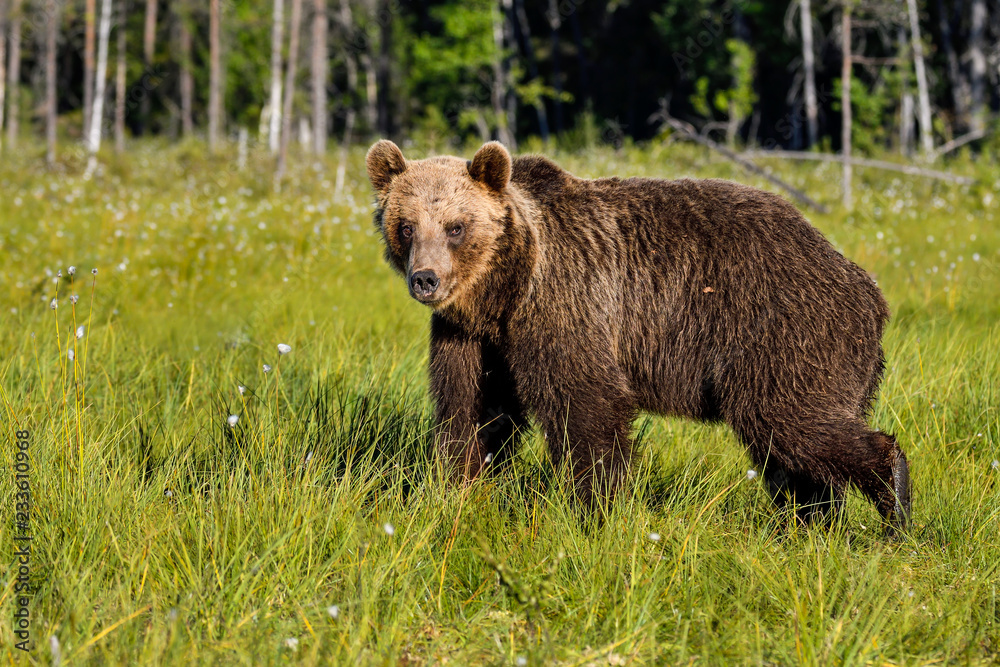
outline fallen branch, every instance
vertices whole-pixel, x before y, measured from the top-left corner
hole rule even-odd
[[[907,174],[968,185],[976,183],[974,179],[941,171],[894,163],[885,161],[851,157],[848,161],[851,165],[900,172]],[[758,158],[772,158],[823,161],[828,162],[844,163],[843,156],[833,154],[776,150],[767,150],[765,151],[750,151],[745,154]]]
[[[760,176],[789,193],[796,199],[802,203],[809,206],[822,213],[828,213],[830,209],[814,200],[800,190],[769,173],[764,169],[744,157],[708,138],[701,136],[689,124],[662,113],[661,119],[686,137],[719,153],[751,172]]]
[[[935,150],[934,155],[935,159],[971,142],[985,137],[986,133],[984,129],[975,130],[955,139],[951,140]]]

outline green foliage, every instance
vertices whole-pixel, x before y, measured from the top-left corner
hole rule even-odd
[[[890,117],[890,111],[896,108],[900,90],[900,76],[894,72],[887,72],[885,77],[876,82],[874,86],[867,85],[857,77],[851,77],[852,131],[852,145],[865,153],[874,153],[884,151],[890,138],[890,133],[896,126],[885,118]],[[838,111],[842,109],[841,79],[834,79],[834,97],[833,110]]]
[[[431,17],[441,24],[439,30],[418,35],[411,42],[409,48],[408,89],[425,102],[426,108],[451,119],[453,126],[465,130],[475,128],[477,123],[485,122],[490,113],[490,104],[493,81],[492,64],[498,56],[493,36],[494,3],[489,0],[464,0],[441,4],[431,10]]]
[[[68,151],[55,172],[44,171],[31,150],[0,162],[0,349],[0,405],[4,426],[0,465],[13,469],[13,427],[30,429],[34,502],[31,619],[34,663],[50,664],[54,636],[64,664],[515,664],[522,656],[530,664],[995,664],[1000,638],[996,581],[1000,551],[998,379],[1000,375],[1000,206],[993,167],[956,159],[950,168],[982,180],[974,187],[925,182],[858,169],[856,213],[814,216],[814,223],[847,255],[876,276],[895,312],[886,335],[887,371],[872,423],[897,434],[911,461],[915,484],[914,531],[901,542],[885,541],[872,507],[853,495],[842,524],[805,530],[771,507],[759,479],[747,480],[748,459],[728,427],[661,418],[641,418],[634,481],[600,524],[581,518],[533,431],[511,474],[457,489],[441,483],[432,461],[426,370],[428,310],[412,300],[381,256],[361,150],[351,150],[343,194],[309,164],[292,161],[287,188],[273,192],[271,156],[253,151],[241,172],[232,153],[207,158],[196,141],[178,147],[138,141],[134,149],[84,181],[85,155]],[[560,154],[559,161],[579,176],[720,177],[770,187],[694,146],[658,144],[644,149],[626,146]],[[837,165],[772,163],[776,173],[828,204],[839,199]],[[26,659],[13,648],[14,575],[7,559],[0,608],[0,657],[11,664]],[[13,494],[0,496],[0,543],[13,546]]]

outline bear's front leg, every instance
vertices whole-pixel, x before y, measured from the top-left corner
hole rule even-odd
[[[512,376],[497,348],[435,313],[432,317],[430,362],[431,388],[436,408],[435,419],[437,448],[445,463],[459,480],[468,481],[479,475],[484,469],[495,470],[510,461],[518,437],[526,422],[521,404],[517,397]]]
[[[538,411],[553,465],[558,467],[568,460],[577,496],[586,507],[595,508],[602,502],[613,498],[627,475],[631,457],[630,427],[635,415],[634,405],[621,374],[609,364],[602,369],[605,373],[592,375],[588,379],[602,378],[603,382],[590,384],[581,376],[587,369],[566,367],[562,376],[574,379],[564,384],[539,388],[537,399]],[[549,372],[548,377],[560,377],[560,372]]]

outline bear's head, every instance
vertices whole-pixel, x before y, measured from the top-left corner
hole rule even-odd
[[[366,158],[368,176],[377,194],[378,202],[375,219],[384,237],[387,259],[406,279],[412,297],[435,308],[447,305],[476,284],[493,266],[499,243],[509,224],[511,210],[505,198],[513,166],[508,151],[499,142],[490,142],[481,147],[470,162],[454,157],[437,157],[414,161],[406,160],[396,144],[382,139],[371,147]]]

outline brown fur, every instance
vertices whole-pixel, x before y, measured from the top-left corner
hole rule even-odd
[[[499,143],[486,144],[471,162],[448,156],[407,162],[394,144],[381,140],[369,151],[368,170],[379,197],[375,220],[384,235],[388,262],[407,277],[420,270],[438,271],[442,287],[431,299],[431,386],[436,405],[440,448],[466,479],[480,474],[488,455],[497,464],[507,459],[530,412],[544,431],[554,461],[569,457],[579,493],[586,500],[615,491],[629,464],[631,422],[639,410],[729,423],[762,469],[777,502],[798,501],[803,519],[837,506],[851,482],[886,516],[903,525],[910,511],[905,458],[892,436],[871,430],[865,422],[884,368],[880,339],[890,312],[880,291],[864,271],[838,253],[787,201],[764,191],[722,180],[578,179],[541,156],[511,158]]]

